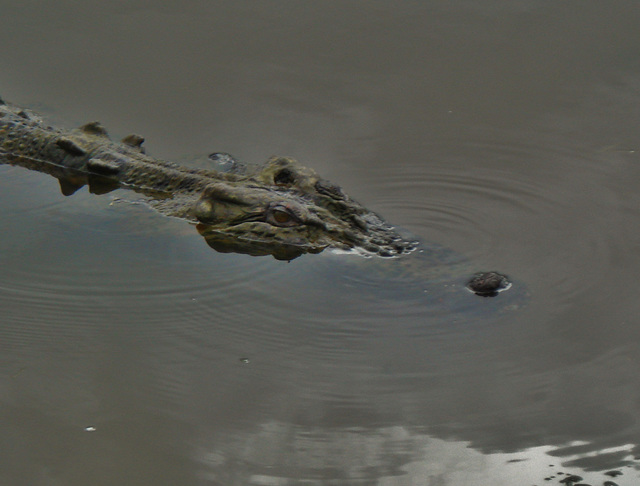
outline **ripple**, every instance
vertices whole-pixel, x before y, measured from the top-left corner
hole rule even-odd
[[[634,210],[634,199],[620,196],[616,178],[602,168],[604,155],[571,147],[512,142],[489,143],[487,137],[460,143],[456,152],[445,160],[451,141],[430,147],[438,163],[416,162],[373,170],[376,210],[422,237],[424,254],[433,252],[432,240],[463,254],[469,262],[465,270],[463,258],[439,261],[426,260],[405,274],[401,262],[421,262],[420,258],[387,260],[324,253],[286,262],[213,252],[189,224],[160,216],[137,204],[111,204],[111,196],[96,197],[82,192],[66,199],[53,192],[33,200],[17,190],[9,199],[18,203],[15,215],[4,221],[13,238],[3,241],[0,298],[6,322],[0,331],[0,340],[13,348],[57,349],[48,355],[130,353],[129,365],[146,371],[133,379],[132,388],[145,391],[150,408],[195,417],[212,402],[235,408],[242,398],[253,399],[248,390],[260,389],[265,401],[256,414],[275,414],[285,396],[290,408],[312,406],[310,414],[347,408],[398,421],[424,416],[448,420],[450,403],[467,404],[469,392],[485,401],[489,416],[498,406],[484,391],[500,394],[503,388],[492,381],[536,389],[530,396],[542,407],[556,385],[531,373],[531,358],[561,359],[565,342],[544,348],[552,324],[555,337],[569,325],[546,317],[602,285],[621,243],[609,229],[610,222],[623,223],[619,214]],[[446,286],[469,270],[515,271],[515,288],[494,299],[482,299]],[[536,314],[528,319],[503,317],[495,311],[520,287],[519,279],[537,291]],[[472,412],[461,405],[452,413],[459,422]],[[518,399],[505,395],[504,410],[511,410]],[[233,390],[233,405],[218,390]],[[482,436],[496,424],[488,418]],[[538,414],[540,410],[523,408],[525,413]]]
[[[384,216],[389,215],[425,242],[433,241],[459,250],[480,267],[489,266],[509,274],[511,266],[531,281],[544,284],[535,291],[546,293],[557,308],[602,285],[601,276],[607,274],[615,260],[615,255],[628,252],[640,239],[627,223],[630,213],[638,214],[638,197],[624,193],[624,180],[638,177],[637,154],[628,153],[626,162],[620,162],[620,154],[584,145],[584,141],[549,134],[505,133],[479,130],[475,137],[457,141],[445,139],[427,144],[425,160],[404,160],[400,166],[374,168],[376,207]]]

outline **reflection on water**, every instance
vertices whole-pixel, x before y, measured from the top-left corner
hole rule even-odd
[[[3,8],[5,49],[0,51],[2,96],[59,119],[62,126],[75,126],[95,116],[121,136],[140,129],[161,159],[224,150],[252,162],[274,153],[290,153],[341,185],[356,199],[428,243],[404,265],[325,252],[288,261],[212,252],[190,225],[121,201],[119,192],[96,197],[82,190],[64,199],[49,176],[1,165],[0,248],[0,445],[0,484],[260,485],[338,484],[404,485],[637,484],[640,435],[638,289],[640,226],[637,121],[640,110],[638,12],[628,4],[505,2],[445,4],[356,2],[328,4],[222,2],[187,6],[89,4],[85,11],[63,1],[37,10],[15,2]],[[514,278],[514,288],[492,300],[464,294],[452,276],[497,268]],[[429,265],[434,255],[447,265]]]
[[[508,486],[535,481],[539,484],[579,484],[633,485],[638,479],[628,466],[595,472],[556,463],[557,449],[548,446],[528,448],[514,453],[496,453],[482,454],[463,442],[448,441],[409,431],[402,427],[385,427],[372,431],[355,427],[336,430],[329,434],[326,429],[303,427],[271,422],[263,424],[254,433],[225,438],[224,444],[213,450],[203,449],[199,459],[209,472],[203,473],[205,478],[215,484],[285,485],[302,484],[358,485],[363,484],[395,485],[414,484],[420,480],[424,484],[490,484],[498,486]],[[601,452],[628,458],[634,457],[629,444]],[[578,463],[586,454],[575,453],[573,463]]]

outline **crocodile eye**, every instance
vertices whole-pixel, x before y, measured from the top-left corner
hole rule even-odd
[[[289,208],[283,205],[274,205],[268,209],[266,216],[266,221],[274,226],[285,227],[289,227],[301,225],[302,223],[301,219]]]
[[[279,224],[288,224],[292,219],[291,215],[284,211],[276,210],[272,212],[273,219],[274,221]]]

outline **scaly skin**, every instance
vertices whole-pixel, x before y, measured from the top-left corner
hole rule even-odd
[[[47,173],[59,179],[62,193],[68,196],[86,184],[94,193],[104,193],[120,187],[127,188],[146,195],[149,204],[163,214],[181,218],[197,223],[197,229],[216,250],[262,255],[270,254],[279,259],[289,260],[305,253],[317,253],[327,248],[360,251],[381,256],[395,256],[411,252],[416,248],[416,243],[406,239],[378,216],[349,197],[336,185],[323,179],[314,171],[287,157],[273,157],[255,171],[246,173],[231,173],[208,169],[192,169],[147,156],[142,148],[143,137],[130,135],[118,143],[109,138],[105,129],[96,121],[71,131],[50,127],[39,117],[31,112],[0,101],[0,163],[8,163]],[[499,277],[488,278],[481,274],[479,295],[488,295],[507,286]]]
[[[413,243],[405,241],[380,218],[344,194],[338,186],[322,179],[312,170],[287,157],[273,157],[264,166],[250,174],[234,174],[204,169],[190,169],[145,155],[141,147],[142,137],[131,135],[118,144],[110,140],[104,128],[97,122],[89,123],[78,129],[68,131],[49,127],[37,116],[23,109],[4,104],[0,108],[0,149],[6,162],[49,173],[60,180],[63,193],[69,195],[84,184],[95,186],[96,193],[119,187],[129,188],[150,196],[153,206],[164,214],[200,223],[199,230],[214,243],[219,239],[228,248],[238,242],[238,249],[252,253],[297,254],[318,252],[328,247],[347,249],[356,248],[383,256],[402,254],[413,249]]]

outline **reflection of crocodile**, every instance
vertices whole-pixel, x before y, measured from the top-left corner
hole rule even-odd
[[[104,193],[120,187],[131,189],[147,196],[147,203],[163,214],[193,221],[210,246],[218,250],[261,255],[270,254],[279,259],[292,259],[304,253],[317,253],[328,247],[346,250],[356,249],[381,256],[396,256],[415,250],[416,243],[406,239],[374,213],[368,210],[345,194],[340,187],[321,178],[312,170],[287,157],[273,157],[263,166],[254,171],[243,170],[231,159],[226,159],[232,170],[193,169],[149,157],[142,148],[143,137],[131,134],[119,143],[111,141],[103,127],[96,121],[70,131],[52,128],[31,112],[0,101],[0,162],[18,165],[52,175],[58,179],[64,195],[70,195],[86,184],[92,193]],[[491,272],[477,275],[470,284],[471,289],[482,295],[491,295],[509,286],[504,276]]]

